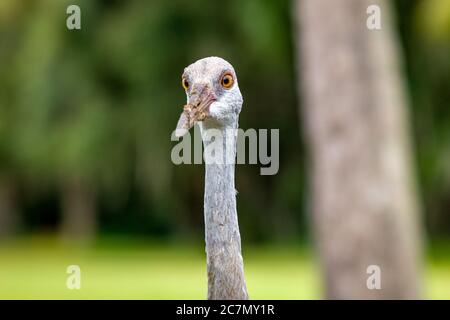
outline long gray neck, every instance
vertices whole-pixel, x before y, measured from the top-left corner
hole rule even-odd
[[[202,126],[202,137],[206,151],[211,142],[208,136],[208,129],[214,129],[224,137],[222,142],[224,163],[220,164],[214,163],[208,163],[205,159],[205,182],[204,205],[205,233],[207,261],[208,285],[208,299],[248,299],[248,295],[244,277],[243,260],[241,253],[241,243],[236,206],[236,193],[234,180],[236,140],[234,133],[230,129],[237,128],[237,117],[235,122],[229,126],[221,126],[205,121]],[[232,163],[225,162],[225,154],[228,154],[228,159],[233,159]]]

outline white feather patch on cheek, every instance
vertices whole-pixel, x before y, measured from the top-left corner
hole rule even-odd
[[[209,108],[209,112],[211,117],[217,120],[225,120],[228,116],[231,110],[230,109],[229,105],[216,101],[211,104]]]

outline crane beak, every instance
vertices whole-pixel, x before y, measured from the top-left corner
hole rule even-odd
[[[200,90],[194,90],[191,94],[189,99],[188,104],[185,105],[178,121],[175,133],[175,137],[181,137],[185,135],[196,123],[204,120],[209,117],[209,108],[212,103],[217,100],[213,92],[206,85]]]

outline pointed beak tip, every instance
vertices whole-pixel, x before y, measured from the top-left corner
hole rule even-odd
[[[175,137],[179,138],[184,136],[188,131],[187,129],[176,129],[175,132]]]

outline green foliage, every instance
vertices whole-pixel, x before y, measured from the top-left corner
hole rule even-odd
[[[202,237],[203,170],[201,166],[175,166],[170,162],[171,135],[185,100],[179,81],[183,68],[199,58],[212,55],[222,56],[235,65],[245,101],[240,121],[241,128],[280,128],[280,173],[275,176],[260,176],[256,166],[244,165],[237,166],[238,210],[245,240],[295,239],[305,233],[306,181],[306,157],[300,137],[294,56],[291,1],[233,1],[221,3],[203,0],[147,1],[53,0],[25,1],[3,0],[0,4],[0,174],[14,176],[22,190],[19,201],[24,211],[32,209],[46,222],[45,215],[52,215],[42,203],[50,199],[57,202],[67,181],[80,180],[98,193],[100,229],[109,232],[140,232],[163,236],[181,234],[187,237]],[[450,115],[448,109],[450,72],[448,19],[450,10],[447,1],[397,1],[403,42],[406,50],[418,148],[419,169],[427,209],[439,222],[432,225],[435,230],[449,229],[450,221],[443,218],[450,199],[449,144]],[[82,10],[82,30],[68,31],[65,25],[68,4],[79,4]],[[275,227],[267,229],[267,221]]]
[[[417,5],[415,13],[416,27],[419,35],[423,37],[423,40],[446,42],[448,45],[448,41],[450,38],[450,0],[428,0],[426,1],[422,1]]]
[[[434,0],[406,1],[397,1],[399,14],[400,30],[406,58],[412,111],[413,124],[418,173],[426,217],[427,227],[434,234],[447,234],[450,227],[450,217],[448,213],[450,202],[450,111],[449,107],[450,95],[450,0]]]

